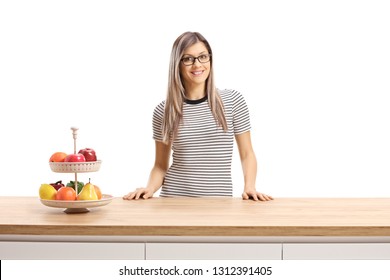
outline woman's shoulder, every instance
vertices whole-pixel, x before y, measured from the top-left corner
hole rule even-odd
[[[221,97],[224,102],[227,101],[233,102],[237,100],[237,99],[241,99],[242,97],[241,93],[239,91],[232,89],[224,89],[222,90],[218,89],[218,91]]]
[[[165,102],[165,100],[162,101],[157,105],[156,106],[153,113],[154,116],[162,116],[164,112]]]
[[[166,101],[164,100],[157,104],[156,108],[155,106],[156,110],[158,108],[164,108],[165,104]]]

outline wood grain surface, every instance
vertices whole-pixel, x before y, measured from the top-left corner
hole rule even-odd
[[[266,202],[245,201],[240,198],[153,198],[148,200],[126,201],[121,198],[114,198],[112,202],[106,206],[89,209],[89,213],[71,214],[63,213],[64,209],[48,207],[42,204],[37,197],[0,197],[0,234],[43,235],[92,235],[115,236],[123,235],[152,236],[390,236],[390,198],[276,198],[272,201]]]

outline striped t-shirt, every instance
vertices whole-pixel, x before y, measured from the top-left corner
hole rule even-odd
[[[245,100],[239,92],[232,90],[223,90],[219,92],[224,105],[225,116],[227,121],[228,131],[224,132],[222,127],[218,126],[212,114],[206,98],[198,100],[188,100],[183,105],[183,117],[182,122],[179,126],[177,135],[172,144],[172,163],[168,170],[164,179],[160,194],[161,197],[180,196],[190,196],[194,197],[205,196],[232,196],[232,191],[231,164],[232,159],[234,135],[246,132],[250,130],[250,121],[248,109]],[[153,138],[157,141],[162,141],[162,124],[165,100],[155,108],[153,116]]]

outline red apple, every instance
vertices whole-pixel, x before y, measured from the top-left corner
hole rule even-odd
[[[59,181],[55,182],[57,183],[50,183],[50,185],[51,185],[57,190],[61,189],[60,188],[65,186],[62,182],[62,180]]]
[[[95,151],[91,148],[84,148],[79,151],[79,153],[84,155],[86,161],[96,161],[97,159],[97,157]]]
[[[79,154],[68,154],[65,159],[64,161],[67,162],[85,162],[86,160],[83,154],[77,153]]]

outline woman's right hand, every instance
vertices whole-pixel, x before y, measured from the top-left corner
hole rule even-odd
[[[124,196],[123,197],[124,200],[129,200],[136,199],[136,200],[140,198],[147,199],[152,197],[154,193],[153,190],[152,190],[148,188],[137,188],[135,191],[131,192]]]

